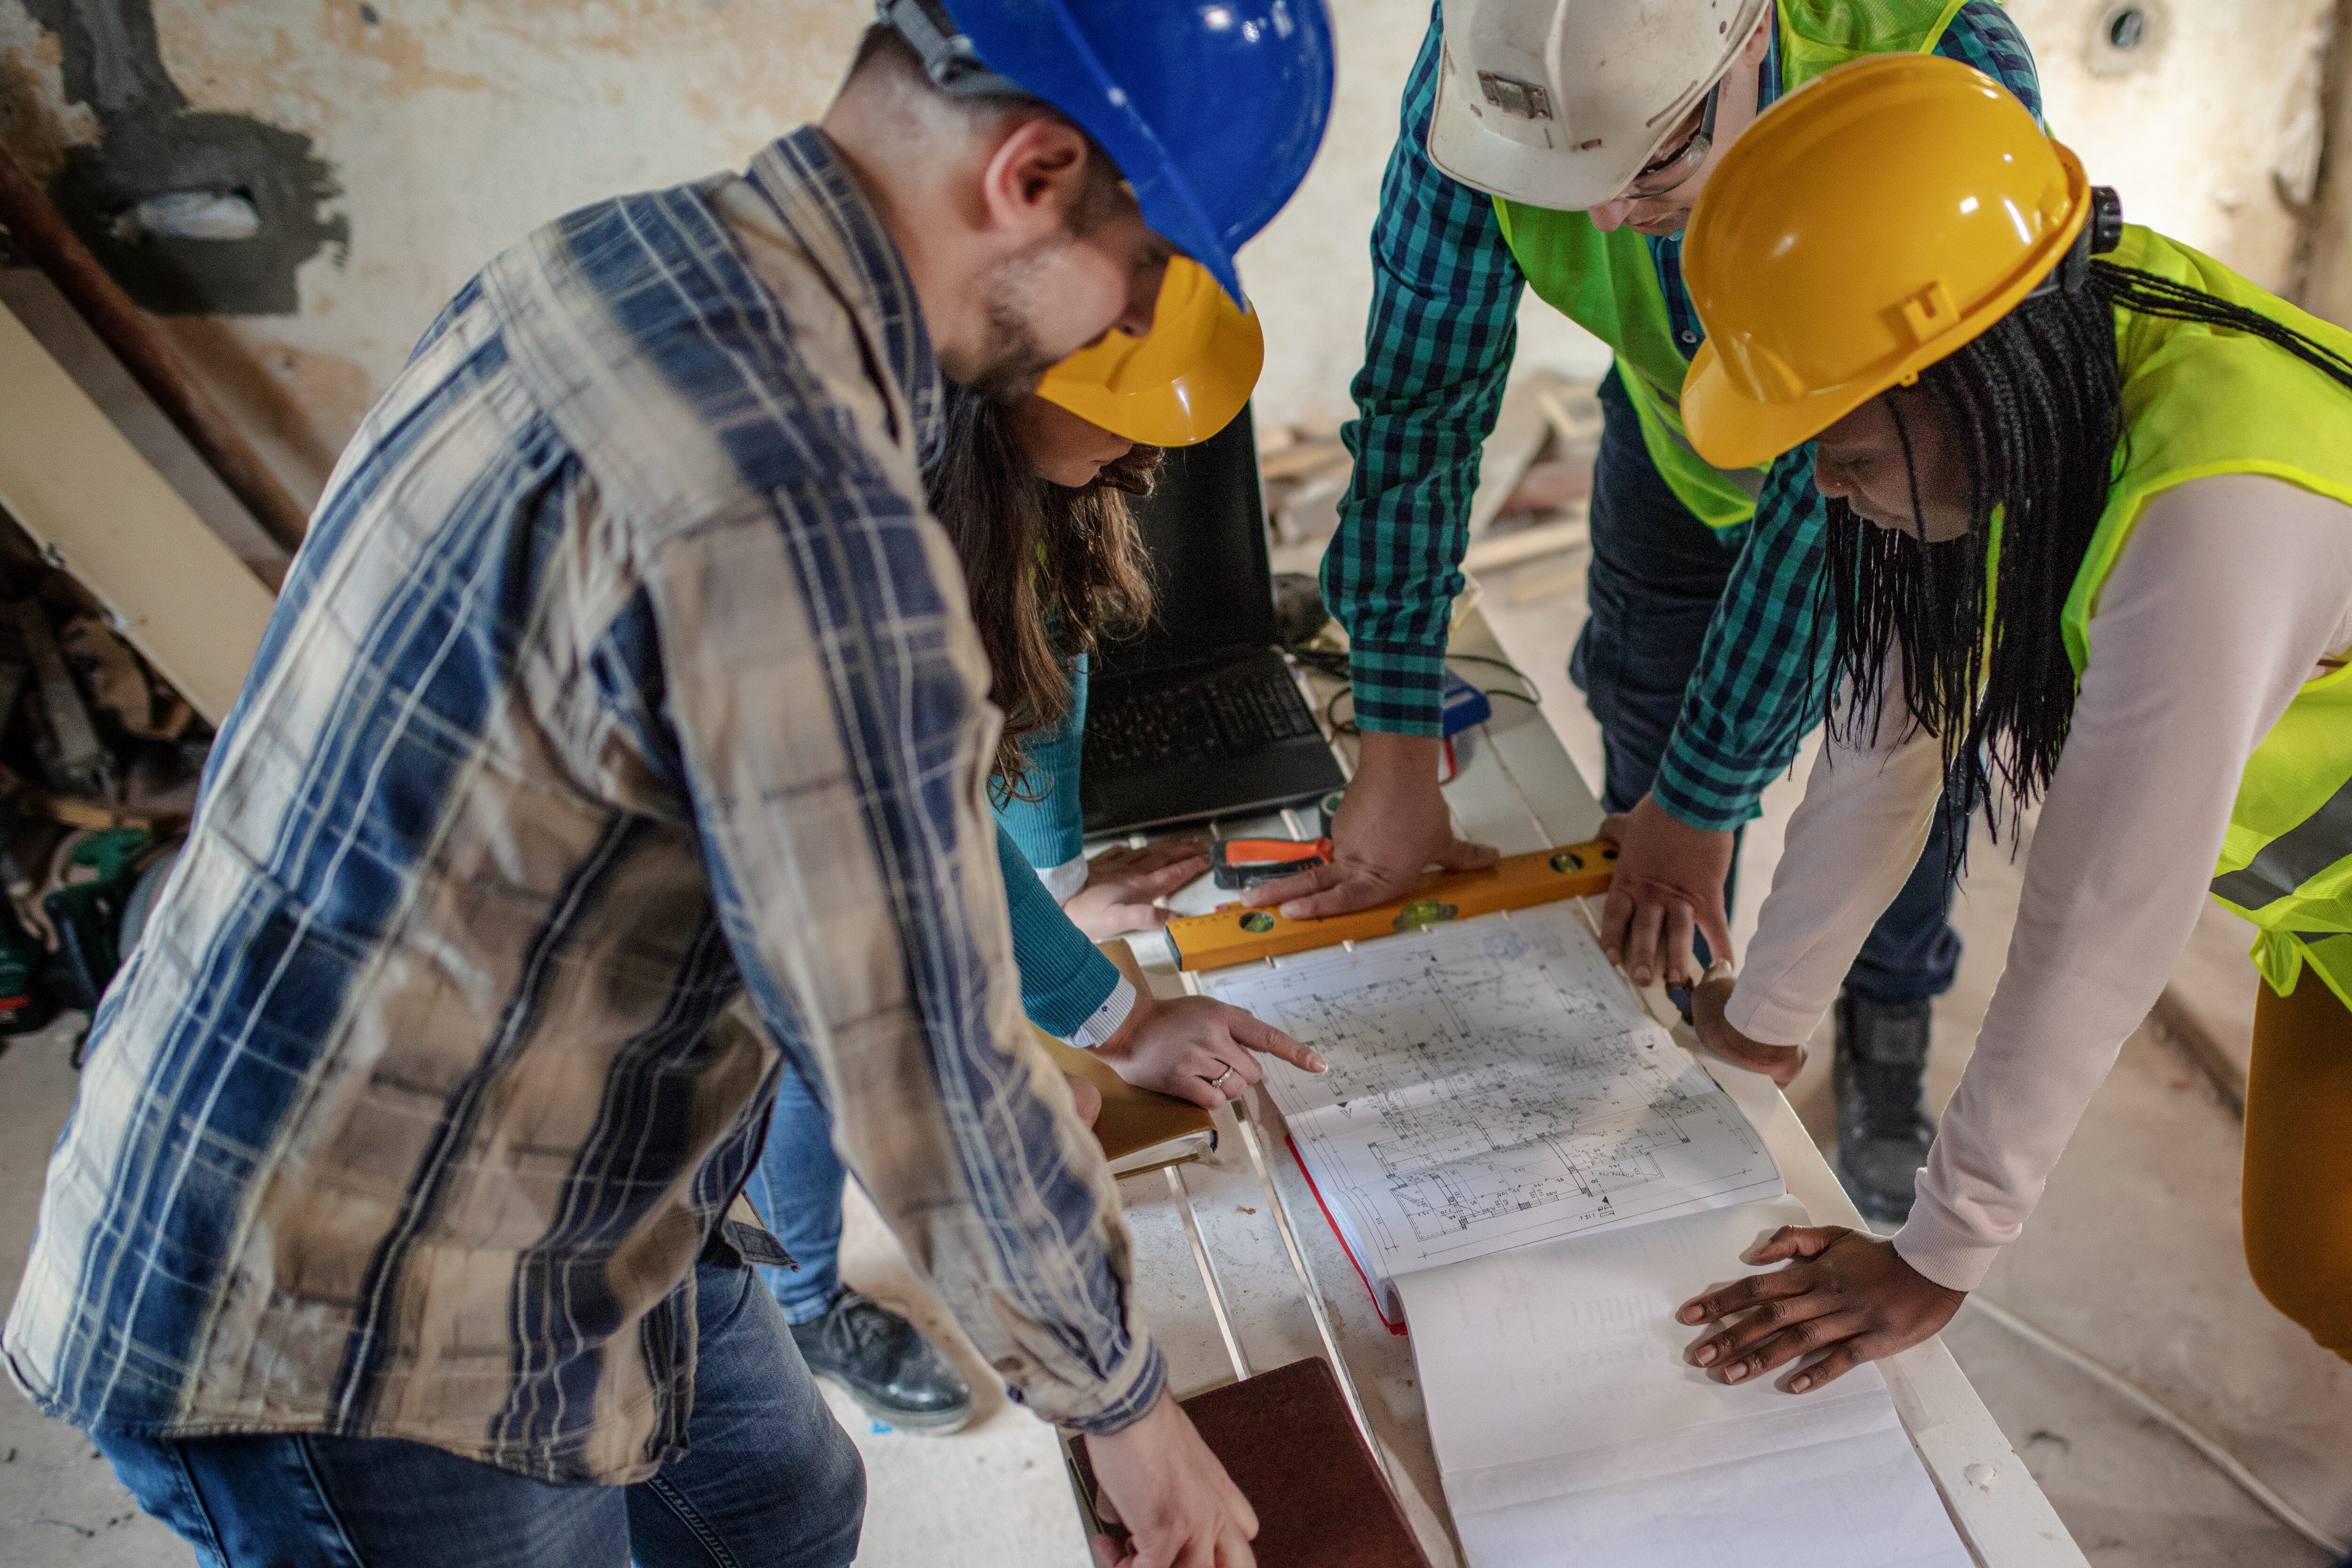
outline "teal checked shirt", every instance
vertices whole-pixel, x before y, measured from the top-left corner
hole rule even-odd
[[[1365,363],[1351,388],[1360,414],[1341,433],[1356,464],[1321,576],[1325,598],[1349,634],[1356,718],[1368,730],[1436,736],[1450,608],[1465,584],[1461,570],[1483,439],[1494,427],[1513,360],[1523,278],[1486,196],[1438,172],[1424,152],[1443,37],[1436,9],[1402,98],[1400,136],[1387,167],[1371,247],[1374,294],[1367,325]],[[1811,444],[1781,457],[1767,478],[1754,518],[1717,536],[1738,558],[1653,789],[1661,806],[1698,828],[1729,830],[1755,816],[1763,788],[1786,768],[1821,709],[1823,654],[1813,647],[1811,608],[1823,557],[1824,505],[1811,482]],[[1934,48],[1997,78],[2039,117],[2042,107],[2034,63],[2023,37],[1996,0],[1966,0]],[[1682,352],[1694,354],[1704,334],[1682,281],[1679,235],[1650,243]],[[1762,68],[1764,104],[1778,99],[1781,78],[1776,49]]]

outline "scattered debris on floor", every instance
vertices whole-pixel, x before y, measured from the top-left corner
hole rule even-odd
[[[137,934],[184,832],[213,731],[111,626],[96,600],[12,524],[0,519],[0,1038],[42,1030],[62,1009],[92,1010]]]

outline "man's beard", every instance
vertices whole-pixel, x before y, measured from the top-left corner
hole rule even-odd
[[[1044,375],[1059,360],[1042,347],[1031,319],[1032,282],[1044,256],[1034,255],[1005,261],[991,280],[986,304],[987,338],[982,359],[971,376],[961,378],[975,392],[1003,406],[1016,403],[1034,393]]]

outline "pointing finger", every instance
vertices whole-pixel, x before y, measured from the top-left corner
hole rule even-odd
[[[1230,1030],[1237,1040],[1253,1050],[1276,1055],[1309,1072],[1319,1073],[1326,1071],[1328,1064],[1313,1049],[1242,1009],[1235,1009],[1227,1020]]]

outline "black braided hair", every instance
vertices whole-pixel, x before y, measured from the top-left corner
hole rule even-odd
[[[1968,533],[1940,544],[1867,524],[1839,499],[1829,500],[1826,555],[1815,633],[1831,641],[1828,726],[1840,739],[1877,741],[1890,653],[1897,655],[1906,722],[1941,739],[1952,876],[1964,866],[1967,815],[1979,801],[1989,805],[1995,841],[2048,787],[2072,720],[2077,683],[2062,638],[2062,612],[2128,451],[2115,340],[2116,308],[2260,336],[2352,389],[2352,361],[2269,317],[2148,272],[2094,260],[2081,286],[2032,298],[1968,345],[1920,372],[1916,400],[1899,392],[1887,401],[1910,471],[1914,517],[1921,512],[1906,409],[1937,419],[1969,477]]]

